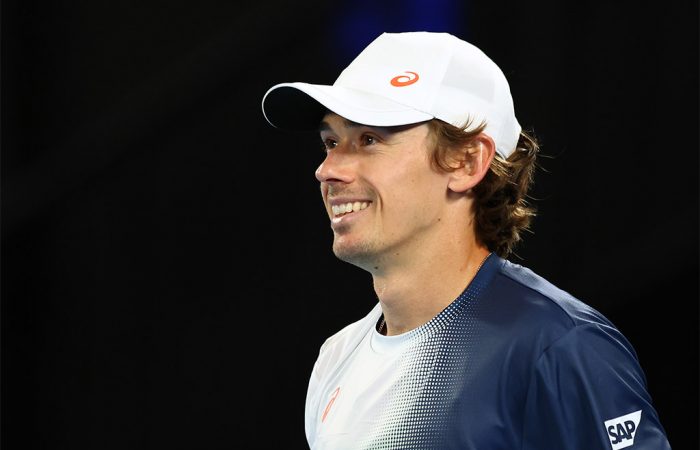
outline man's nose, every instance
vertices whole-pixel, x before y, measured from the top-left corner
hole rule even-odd
[[[337,147],[327,153],[325,158],[315,171],[315,175],[318,181],[327,183],[338,182],[348,182],[352,181],[355,163],[354,159],[352,155],[352,150],[339,147]]]

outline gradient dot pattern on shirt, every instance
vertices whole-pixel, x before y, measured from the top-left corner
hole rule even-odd
[[[470,377],[472,368],[469,357],[478,345],[477,325],[473,313],[481,287],[477,276],[463,293],[444,310],[430,321],[413,332],[412,341],[397,362],[400,366],[401,377],[391,389],[368,436],[359,443],[359,448],[391,450],[404,449],[429,449],[442,448],[445,431],[453,427],[455,404],[465,399],[458,398]]]

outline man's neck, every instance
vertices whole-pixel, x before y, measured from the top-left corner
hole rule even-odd
[[[414,264],[402,265],[400,269],[384,271],[380,274],[373,274],[375,291],[381,304],[386,324],[387,335],[402,334],[426,323],[438,314],[457,298],[473,279],[489,252],[486,248],[472,243],[459,245],[453,244],[441,251],[436,251],[417,260]],[[454,251],[460,247],[463,251]]]

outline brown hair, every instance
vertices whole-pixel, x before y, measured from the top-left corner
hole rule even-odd
[[[522,232],[530,230],[531,221],[537,210],[527,202],[528,191],[532,185],[539,145],[535,137],[523,131],[520,135],[515,152],[505,160],[497,152],[484,178],[472,190],[475,196],[474,208],[475,216],[475,230],[477,241],[500,256],[505,258],[511,254],[516,244],[521,241]],[[436,119],[428,122],[434,141],[432,163],[438,171],[452,171],[455,158],[463,157],[464,148],[472,145],[474,138],[484,130],[485,123],[470,130],[471,124],[467,123],[462,129]]]

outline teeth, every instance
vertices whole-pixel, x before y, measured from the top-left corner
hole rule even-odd
[[[357,201],[353,203],[349,202],[345,204],[336,205],[332,206],[332,212],[335,217],[341,216],[348,213],[355,212],[359,211],[368,207],[369,203],[367,202],[361,202]]]

